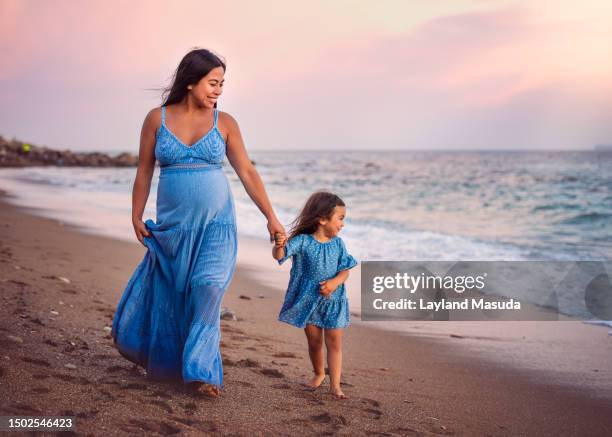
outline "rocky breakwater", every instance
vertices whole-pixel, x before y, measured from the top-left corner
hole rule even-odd
[[[103,153],[97,152],[91,152],[87,153],[79,152],[73,152],[69,150],[57,150],[45,147],[37,146],[16,140],[9,141],[0,136],[0,167],[52,166],[74,166],[97,167],[130,167],[137,166],[138,162],[138,157],[129,153],[123,153],[113,157]]]

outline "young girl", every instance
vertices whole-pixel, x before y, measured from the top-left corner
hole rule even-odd
[[[342,355],[342,328],[348,327],[350,320],[349,308],[344,283],[350,274],[348,270],[358,263],[347,251],[342,240],[338,235],[344,225],[346,210],[344,202],[336,195],[326,192],[315,192],[307,201],[302,211],[294,223],[288,240],[283,234],[276,234],[273,256],[281,264],[293,256],[289,283],[284,302],[279,315],[279,320],[304,329],[308,340],[309,354],[314,369],[314,377],[304,385],[313,388],[320,386],[325,377],[323,346],[323,338],[327,349],[327,354],[330,379],[330,391],[338,399],[346,398],[340,386]]]

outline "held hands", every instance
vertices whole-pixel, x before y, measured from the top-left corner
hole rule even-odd
[[[328,279],[330,280],[322,281],[320,283],[320,294],[327,298],[336,290],[339,285],[334,279]]]
[[[140,243],[144,245],[144,237],[149,237],[150,233],[147,228],[144,222],[140,219],[133,219],[133,225],[136,236]]]
[[[275,218],[271,219],[269,219],[267,224],[267,228],[269,232],[270,240],[270,242],[275,242],[275,234],[282,234],[284,237],[286,234],[285,230],[281,223]]]
[[[275,247],[277,248],[281,248],[285,246],[287,242],[287,238],[286,235],[279,233],[275,233],[274,236]]]

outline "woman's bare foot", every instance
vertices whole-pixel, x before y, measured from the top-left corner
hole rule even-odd
[[[196,382],[192,384],[196,393],[212,398],[220,397],[220,391],[218,387],[214,385],[200,382]]]
[[[347,399],[346,395],[345,395],[339,387],[335,388],[331,388],[330,391],[335,398],[338,399]]]
[[[325,374],[321,374],[323,375],[317,375],[313,376],[313,378],[307,382],[302,383],[304,386],[313,389],[318,388],[322,383],[325,378]]]

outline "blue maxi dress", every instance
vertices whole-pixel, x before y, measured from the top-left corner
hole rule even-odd
[[[144,238],[147,252],[129,280],[115,313],[111,334],[120,353],[129,360],[144,367],[151,378],[181,380],[186,383],[198,381],[222,386],[223,372],[220,351],[220,304],[235,270],[237,247],[237,233],[234,202],[228,181],[222,169],[226,148],[224,140],[217,126],[218,112],[214,109],[214,123],[211,130],[190,147],[183,143],[165,126],[166,108],[162,107],[161,125],[156,134],[155,156],[161,167],[157,195],[157,222],[149,219],[145,223],[152,236]]]

